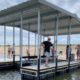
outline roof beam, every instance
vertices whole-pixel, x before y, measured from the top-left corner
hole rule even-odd
[[[46,30],[50,31],[53,30],[54,32],[55,28],[54,27],[52,28],[48,27],[50,28],[42,28],[42,31],[48,31]],[[59,26],[59,30],[68,29],[69,25],[65,26],[61,26],[63,27]],[[80,28],[80,24],[74,24],[76,25],[72,25],[71,28]],[[26,28],[25,26],[24,29],[28,30],[27,26]],[[36,32],[36,30],[32,30],[30,31]]]
[[[41,17],[45,17],[51,15],[55,15],[60,12],[56,11],[50,11],[52,10],[48,11],[43,13],[41,13]],[[36,14],[32,16],[24,17],[23,20],[29,20],[30,19],[37,18],[37,12]],[[3,24],[14,23],[20,21],[20,19],[15,19],[17,20],[7,21],[1,24],[2,25]],[[24,15],[23,14],[23,16],[24,16]]]
[[[28,10],[37,6],[38,6],[38,0],[32,1],[34,0],[30,1],[27,1],[17,5],[11,7],[3,10],[1,11],[0,12],[0,18],[6,16],[11,15],[9,14],[14,14],[15,12],[18,13],[24,11],[25,9]],[[30,4],[30,5],[29,6],[29,4]],[[20,6],[21,6],[21,7],[20,8]]]

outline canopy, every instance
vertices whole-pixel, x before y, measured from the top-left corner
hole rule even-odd
[[[57,16],[59,16],[59,24],[58,22],[59,27],[58,34],[61,35],[66,34],[68,33],[68,29],[70,25],[70,17],[71,19],[71,33],[73,34],[80,33],[80,22],[79,24],[80,19],[74,14],[71,13],[55,5],[45,0],[29,0],[27,1],[22,3],[18,5],[8,8],[4,10],[0,11],[0,25],[10,26],[15,27],[20,27],[21,23],[20,18],[22,13],[23,21],[22,20],[23,24],[23,29],[36,33],[37,33],[38,27],[37,29],[38,23],[38,8],[40,8],[41,18],[41,34],[45,36],[49,36],[54,35],[55,31],[55,27],[56,21]]]

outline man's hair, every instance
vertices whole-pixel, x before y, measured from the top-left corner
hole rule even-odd
[[[48,37],[48,41],[52,40],[50,39],[52,38]]]

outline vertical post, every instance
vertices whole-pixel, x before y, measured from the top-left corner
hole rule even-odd
[[[54,29],[54,47],[56,50],[56,26],[57,20],[56,18],[54,25],[55,26]],[[55,59],[56,57],[56,53],[54,56],[54,62],[57,60]]]
[[[13,63],[15,63],[15,27],[13,25]]]
[[[27,53],[28,59],[29,62],[30,60],[29,56],[30,58],[30,24],[28,24],[28,53],[29,51],[28,55]]]
[[[54,49],[56,49],[55,46],[56,39],[55,38],[55,27],[54,30]],[[55,58],[56,55],[54,53],[54,64],[56,59]],[[56,26],[56,25],[55,24],[55,26]]]
[[[6,26],[4,26],[4,61],[6,61]]]
[[[45,39],[45,30],[43,30],[43,36],[44,34],[43,38],[43,42]]]
[[[38,67],[37,76],[37,80],[40,80],[40,8],[38,8],[38,47],[37,45],[38,49],[37,47],[38,51],[37,49],[38,53],[38,65],[37,69]]]
[[[67,32],[68,32],[67,37],[67,41],[66,52],[66,59],[68,62],[68,51],[69,39],[68,41],[69,35],[69,27],[68,25]]]
[[[55,41],[55,47],[56,51],[55,62],[55,74],[57,72],[58,62],[58,56],[57,55],[58,51],[57,47],[58,49],[58,30],[59,24],[58,26],[59,22],[59,15],[57,13],[56,24],[56,28]]]
[[[28,25],[28,30],[29,28],[28,35],[28,50],[30,53],[30,25]]]
[[[70,43],[71,39],[71,16],[69,20],[69,22],[68,33],[68,37],[67,41],[68,39],[67,43],[69,46],[69,48],[67,52],[68,52],[68,71],[70,69],[70,65],[71,55],[71,47]]]
[[[36,50],[36,32],[35,35],[35,55],[37,55]]]
[[[44,42],[45,38],[43,35],[43,40]]]
[[[68,30],[67,28],[68,32],[67,39],[67,45],[66,49],[67,47],[66,52],[66,58],[68,62],[69,63],[69,59],[68,48],[70,42],[69,41],[70,37],[69,32],[69,27],[71,26],[68,26]],[[69,65],[68,63],[68,67]]]
[[[23,39],[22,40],[23,36],[23,31],[22,33],[23,25],[23,21],[22,12],[21,14],[21,18],[20,16],[21,21],[20,30],[20,66],[22,69],[22,51]]]

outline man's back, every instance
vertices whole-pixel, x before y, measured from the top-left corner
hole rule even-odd
[[[44,52],[50,52],[50,48],[52,45],[52,43],[48,41],[45,41],[43,42],[44,46]]]

